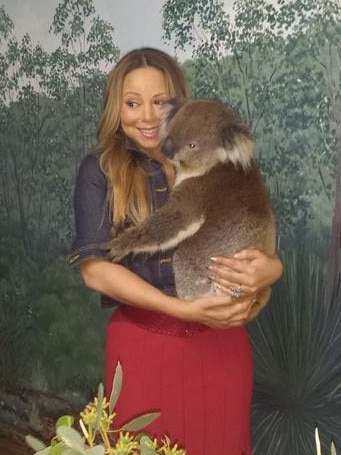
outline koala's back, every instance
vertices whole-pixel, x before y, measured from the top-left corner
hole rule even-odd
[[[174,272],[178,295],[183,298],[190,298],[201,295],[212,295],[215,291],[208,277],[207,265],[211,256],[220,255],[232,255],[245,247],[256,247],[268,254],[273,254],[275,249],[275,226],[269,196],[254,162],[248,172],[246,172],[230,163],[218,165],[205,175],[183,181],[179,186],[178,191],[193,195],[186,209],[191,210],[198,206],[205,215],[205,222],[196,234],[182,242],[178,247],[174,255]]]

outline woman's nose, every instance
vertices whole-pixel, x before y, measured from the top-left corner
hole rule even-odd
[[[149,121],[154,119],[158,116],[156,114],[156,110],[155,106],[146,104],[145,106],[144,104],[143,115],[143,120],[147,120]]]

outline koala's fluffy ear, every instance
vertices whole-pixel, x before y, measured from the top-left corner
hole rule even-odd
[[[184,104],[184,100],[183,100],[178,97],[175,97],[168,99],[164,106],[165,106],[165,110],[166,120],[168,123],[174,116],[178,111],[183,104]]]
[[[253,157],[254,145],[254,138],[249,128],[241,122],[234,123],[224,122],[219,127],[219,131],[225,153],[225,161],[230,161],[235,164],[239,164],[246,170],[250,165]]]
[[[162,108],[162,115],[161,124],[159,132],[161,138],[163,141],[167,134],[167,128],[169,123],[184,103],[184,101],[179,98],[174,97],[169,99],[164,103],[164,104]]]

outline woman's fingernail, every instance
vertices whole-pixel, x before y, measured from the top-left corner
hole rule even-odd
[[[217,258],[213,256],[214,257],[210,257],[210,260],[214,262],[218,261],[217,260]]]

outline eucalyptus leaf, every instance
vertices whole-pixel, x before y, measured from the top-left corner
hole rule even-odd
[[[118,362],[115,371],[115,373],[112,386],[112,391],[110,396],[109,405],[109,410],[110,414],[112,414],[120,394],[123,378],[122,368],[120,362]]]
[[[60,427],[58,426],[63,426],[72,427],[72,426],[74,422],[74,417],[69,415],[66,415],[59,417],[56,423],[56,428]]]
[[[51,444],[51,448],[49,452],[48,451],[48,455],[63,455],[65,450],[65,445],[61,442],[56,443],[58,444],[52,445]]]
[[[74,428],[72,428],[65,426],[61,426],[57,428],[57,434],[68,448],[72,448],[74,450],[75,454],[84,455],[85,453],[85,449],[82,437],[81,436]]]
[[[76,449],[71,447],[66,447],[64,446],[62,450],[62,451],[61,455],[79,455],[80,452]],[[85,451],[81,453],[84,453],[85,455]]]
[[[58,436],[54,436],[51,440],[50,444],[52,448],[53,447],[57,445],[60,444],[60,438]]]
[[[42,450],[35,453],[35,455],[53,455],[53,453],[51,449],[51,446],[47,446],[49,447],[46,447]]]
[[[148,413],[131,420],[120,429],[123,431],[136,431],[141,429],[153,422],[155,420],[160,416],[160,412],[155,412],[153,413]]]
[[[99,445],[96,446],[85,450],[86,455],[104,455],[105,452],[105,448],[103,446]]]
[[[153,449],[145,445],[141,444],[140,447],[140,455],[158,455],[158,453]]]
[[[26,443],[34,450],[37,452],[42,450],[46,448],[46,444],[43,443],[43,442],[31,435],[26,435],[25,438]]]
[[[157,455],[157,453],[154,449],[150,447],[150,444],[152,444],[152,440],[147,436],[146,437],[145,435],[140,438],[140,454],[143,455]]]

